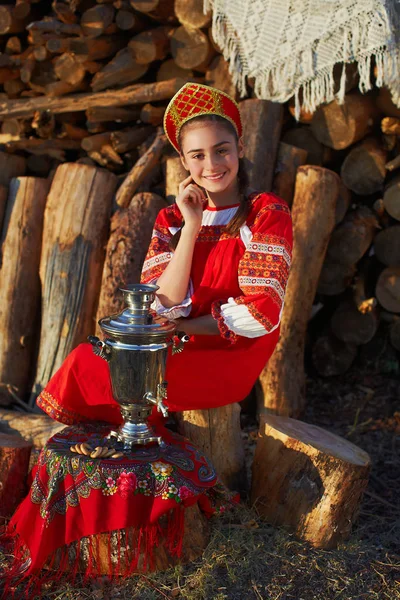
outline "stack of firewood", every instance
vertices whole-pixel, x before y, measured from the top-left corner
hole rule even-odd
[[[19,0],[0,7],[0,81],[2,88],[0,103],[0,225],[3,221],[0,280],[2,299],[0,310],[0,403],[16,402],[41,389],[72,348],[94,330],[97,318],[121,308],[116,290],[122,281],[137,280],[157,211],[172,200],[185,173],[178,159],[168,146],[161,125],[166,103],[186,80],[204,81],[237,97],[227,65],[211,36],[211,15],[204,15],[201,0],[56,0],[51,1]],[[248,167],[253,188],[274,190],[291,204],[302,193],[307,240],[326,255],[321,266],[304,274],[315,281],[303,291],[301,307],[307,307],[304,328],[320,306],[323,323],[317,336],[312,335],[312,360],[321,375],[340,375],[352,364],[359,346],[370,342],[382,321],[394,348],[400,350],[400,154],[399,146],[400,114],[383,88],[362,96],[356,89],[356,70],[349,68],[346,101],[343,107],[334,102],[322,107],[314,114],[301,113],[300,123],[294,120],[292,103],[283,106],[252,98],[251,81],[248,88],[250,99],[241,102]],[[314,221],[306,205],[315,189],[300,165],[311,165],[312,173],[333,177],[330,189],[335,210],[333,226],[327,226],[327,195],[320,199],[323,223]]]

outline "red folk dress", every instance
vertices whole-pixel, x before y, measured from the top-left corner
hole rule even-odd
[[[237,205],[221,208],[205,207],[201,227],[195,246],[187,296],[180,306],[167,309],[157,299],[153,308],[159,313],[171,318],[183,316],[191,318],[212,314],[218,322],[220,335],[194,335],[184,346],[183,352],[168,356],[166,371],[168,386],[167,405],[171,411],[213,408],[243,400],[248,394],[271,355],[279,338],[280,322],[291,259],[292,243],[292,225],[289,207],[283,200],[271,193],[254,193],[249,197],[250,209],[246,222],[235,236],[228,235],[225,227],[237,210]],[[68,358],[39,397],[38,404],[53,417],[66,423],[77,422],[79,415],[112,421],[120,420],[118,407],[112,397],[108,366],[103,360],[92,355],[90,345],[82,344]],[[141,282],[155,284],[173,256],[169,246],[169,241],[182,224],[182,216],[176,204],[161,210],[155,222],[152,238],[143,267]]]

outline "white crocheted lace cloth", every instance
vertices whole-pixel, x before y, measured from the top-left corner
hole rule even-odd
[[[334,93],[333,67],[337,63],[343,64],[357,61],[359,74],[359,87],[362,92],[368,91],[374,83],[378,86],[386,85],[391,91],[393,100],[400,107],[400,47],[399,43],[400,25],[400,0],[204,0],[204,11],[213,10],[212,34],[216,42],[222,49],[225,58],[230,61],[230,68],[234,81],[242,96],[246,94],[246,76],[255,79],[254,91],[257,97],[283,103],[295,95],[297,116],[300,109],[299,93],[301,89],[301,106],[312,113],[319,104],[338,98],[339,102],[343,101],[345,92],[345,68],[341,79],[339,92]],[[376,82],[371,76],[371,60],[373,56],[376,64]]]

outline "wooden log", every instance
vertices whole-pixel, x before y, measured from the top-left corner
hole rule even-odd
[[[138,544],[138,532],[131,528],[112,533],[111,538],[108,532],[82,538],[78,542],[74,542],[69,545],[69,554],[78,557],[78,564],[77,571],[83,573],[87,572],[90,560],[95,572],[100,575],[108,575],[110,571],[110,550],[113,563],[113,574],[125,577],[131,562],[134,558],[134,551]],[[210,539],[210,526],[208,520],[196,504],[184,509],[184,531],[181,556],[179,559],[175,554],[171,555],[162,537],[162,532],[158,536],[158,543],[153,548],[154,569],[156,572],[165,570],[177,565],[184,564],[198,559],[202,554]],[[53,568],[62,568],[62,556],[60,550],[56,550]],[[160,520],[161,532],[167,527],[167,517],[162,516]],[[142,565],[145,557],[141,554],[139,560],[139,568],[134,572],[139,573],[143,571]]]
[[[5,145],[8,151],[12,152],[20,150],[24,150],[27,152],[46,153],[52,150],[80,150],[80,143],[75,140],[61,139],[54,138],[48,139],[28,138],[30,139],[14,140],[9,142]]]
[[[86,118],[93,123],[112,122],[114,121],[120,123],[130,122],[138,120],[140,116],[141,108],[135,107],[136,106],[128,107],[117,106],[115,107],[111,106],[107,107],[97,106],[86,110]]]
[[[278,148],[275,170],[272,187],[272,191],[286,201],[290,207],[292,206],[297,168],[307,162],[307,150],[305,150],[280,141]]]
[[[351,150],[342,164],[341,171],[341,177],[345,185],[354,192],[360,195],[368,195],[382,190],[386,172],[385,164],[387,157],[387,152],[375,138],[370,138],[365,140],[359,145]]]
[[[240,406],[237,402],[229,405],[213,409],[185,411],[176,414],[180,433],[186,437],[210,459],[223,483],[231,490],[245,490],[247,486],[245,467],[244,447],[241,435],[240,418]]]
[[[23,32],[27,23],[26,19],[20,19],[15,17],[13,13],[13,7],[10,5],[0,5],[0,35],[10,34]]]
[[[26,117],[33,116],[36,110],[48,109],[57,114],[67,112],[83,111],[95,107],[115,107],[152,102],[169,99],[181,88],[185,81],[180,78],[147,84],[138,84],[117,90],[97,93],[79,94],[64,98],[26,98],[19,100],[0,101],[0,119]]]
[[[392,160],[385,164],[385,169],[390,172],[400,168],[400,154],[399,154]]]
[[[351,193],[349,189],[344,185],[341,180],[340,191],[336,204],[335,219],[335,225],[338,225],[344,218],[350,206],[351,202]]]
[[[285,143],[307,151],[307,164],[321,166],[329,162],[330,157],[330,153],[329,149],[318,141],[311,130],[310,126],[305,126],[288,130],[282,137],[282,141]]]
[[[392,100],[391,93],[388,88],[384,87],[380,87],[378,92],[378,96],[375,100],[377,106],[384,115],[391,117],[400,118],[400,109],[394,104]]]
[[[46,155],[37,155],[31,154],[27,159],[27,167],[30,173],[32,173],[37,177],[47,177],[51,168],[51,158]]]
[[[370,257],[366,257],[358,266],[357,274],[352,285],[352,297],[353,303],[359,312],[365,315],[376,311],[378,303],[375,297],[369,295],[369,281],[372,268],[372,262]]]
[[[93,91],[96,92],[118,85],[123,85],[140,79],[147,72],[147,65],[138,63],[132,50],[128,47],[119,51],[111,61],[93,77],[91,84]]]
[[[96,318],[96,323],[102,318],[108,315],[117,313],[123,309],[123,298],[118,289],[127,284],[140,281],[141,269],[150,240],[156,216],[161,209],[166,206],[165,201],[158,195],[151,193],[141,193],[134,196],[129,207],[116,211],[111,220],[110,236],[107,245],[103,271],[100,295]],[[101,333],[98,324],[96,333]]]
[[[373,245],[376,257],[382,263],[387,266],[400,267],[400,225],[394,225],[377,233],[373,241]]]
[[[398,175],[389,181],[385,189],[383,198],[383,202],[385,209],[389,215],[398,221],[400,221],[400,175]]]
[[[17,507],[28,491],[27,480],[31,450],[32,445],[16,435],[0,434],[0,516],[2,519],[11,517]]]
[[[156,60],[163,60],[169,52],[170,37],[173,30],[171,27],[162,26],[144,31],[133,37],[127,46],[132,50],[134,59],[137,64],[147,65]]]
[[[102,133],[97,134],[83,138],[81,142],[81,147],[88,152],[97,151],[101,150],[102,146],[109,143],[111,136],[111,132],[107,131]]]
[[[383,270],[378,279],[376,286],[376,296],[380,305],[389,312],[400,313],[400,267],[388,267]]]
[[[43,139],[48,139],[52,137],[54,133],[55,127],[55,118],[53,114],[49,111],[37,111],[35,114],[31,124],[32,129],[36,130],[38,136]]]
[[[150,124],[154,126],[161,125],[163,121],[163,117],[165,112],[165,107],[161,106],[154,106],[148,103],[148,104],[144,105],[141,111],[140,115],[140,119],[143,123]]]
[[[83,12],[80,19],[80,24],[83,34],[84,35],[90,37],[97,37],[103,34],[112,23],[114,19],[115,9],[111,4],[98,4]]]
[[[340,340],[349,344],[359,345],[367,343],[373,338],[377,330],[379,322],[379,318],[375,308],[367,312],[362,313],[357,308],[354,301],[344,300],[337,308],[332,316],[330,321],[331,329],[335,336]]]
[[[171,37],[171,53],[177,65],[184,69],[193,69],[199,71],[206,71],[208,65],[215,52],[206,35],[201,30],[181,26],[176,29]]]
[[[187,178],[188,174],[186,170],[183,166],[182,162],[179,156],[172,156],[168,157],[165,163],[165,189],[166,199],[168,204],[173,204],[178,193],[179,186],[182,181]]]
[[[319,337],[314,344],[312,350],[312,362],[319,375],[326,377],[331,377],[341,375],[348,371],[357,356],[357,345],[344,342],[330,334]]]
[[[18,138],[23,137],[31,131],[30,121],[26,120],[9,119],[3,122],[1,128],[1,132],[4,134],[8,134],[13,137]]]
[[[138,14],[133,11],[131,6],[128,0],[120,2],[118,0],[113,3],[115,8],[118,9],[116,13],[115,20],[117,27],[123,31],[135,32],[139,32],[145,29],[147,24],[147,20]]]
[[[178,66],[175,61],[171,58],[162,62],[157,72],[156,79],[158,81],[163,81],[168,80],[174,78],[184,78],[190,80],[193,76],[193,71],[189,69],[184,69]]]
[[[16,98],[20,97],[21,94],[26,88],[25,84],[20,80],[18,79],[15,79],[4,82],[3,87],[5,92],[10,99]]]
[[[368,207],[362,205],[347,214],[342,222],[335,229],[330,239],[326,256],[328,262],[337,262],[346,265],[355,265],[367,251],[372,242],[376,230],[379,226],[376,216]]]
[[[356,93],[351,93],[346,95],[344,104],[341,105],[336,101],[320,106],[317,110],[312,120],[311,127],[313,133],[317,140],[329,147],[338,150],[346,148],[365,137],[371,130],[379,114],[376,106],[373,100],[370,96],[366,96]]]
[[[22,52],[22,48],[21,39],[17,36],[13,36],[9,38],[8,39],[5,46],[5,51],[6,53],[11,55],[16,54],[21,54]]]
[[[45,19],[40,21],[34,21],[30,22],[26,29],[30,32],[39,32],[42,34],[56,34],[58,37],[60,34],[65,35],[73,35],[78,36],[82,35],[82,30],[79,24],[73,23],[64,23],[56,19]]]
[[[356,264],[351,264],[349,265],[331,261],[325,260],[322,267],[318,282],[317,291],[320,294],[331,296],[340,294],[349,287],[356,273]]]
[[[43,225],[43,217],[49,185],[46,179],[27,177],[11,179],[3,233],[2,258],[2,267],[0,271],[0,288],[2,292],[3,301],[0,306],[0,382],[15,387],[18,397],[23,397],[28,390],[30,376],[35,350],[40,301],[40,282],[38,277]],[[3,387],[0,390],[0,405],[8,404],[11,399]]]
[[[2,184],[0,184],[0,241],[2,237],[1,233],[2,231],[4,217],[6,208],[8,193],[8,187]],[[1,245],[0,247],[0,251],[1,253]],[[1,258],[1,254],[0,253],[0,258]],[[0,268],[1,270],[1,265]]]
[[[258,403],[265,411],[290,416],[298,416],[303,412],[305,401],[304,347],[308,321],[311,310],[324,257],[335,219],[335,207],[340,188],[340,178],[331,171],[318,167],[305,165],[298,168],[292,214],[294,235],[292,263],[285,294],[285,304],[282,315],[280,329],[280,338],[273,354],[260,377],[260,386],[258,390]],[[297,301],[301,296],[302,302]]]
[[[167,143],[167,138],[160,127],[152,144],[142,157],[137,161],[118,190],[116,196],[116,201],[119,206],[123,208],[127,207],[131,201],[134,194],[144,180],[159,161],[161,154]]]
[[[232,80],[232,77],[229,70],[229,63],[225,60],[223,56],[219,55],[214,58],[207,69],[205,76],[205,83],[211,86],[223,91],[233,98],[238,102],[239,94]]]
[[[174,0],[130,0],[130,3],[133,8],[139,12],[143,13],[151,18],[164,23],[174,22],[176,19],[174,12]]]
[[[334,548],[349,536],[352,526],[358,515],[363,493],[367,485],[371,464],[370,455],[347,440],[317,426],[287,418],[270,415],[263,415],[260,426],[252,472],[252,501],[261,515],[275,526],[279,525],[293,532],[297,537],[307,541],[315,547],[326,548]]]
[[[382,119],[381,124],[381,130],[383,134],[391,135],[400,136],[400,118],[398,117],[386,117]]]
[[[282,116],[283,112],[282,105],[264,100],[250,99],[240,103],[240,111],[243,127],[243,140],[245,149],[245,163],[249,178],[251,187],[260,190],[271,191],[272,183],[282,124]]]
[[[175,14],[181,24],[189,28],[194,28],[201,29],[210,25],[211,21],[211,12],[204,13],[203,8],[203,0],[175,0],[174,8]]]
[[[53,0],[52,4],[52,8],[54,12],[58,19],[64,23],[68,24],[72,24],[78,22],[78,18],[75,12],[77,3],[67,3],[62,0]]]
[[[102,36],[95,38],[81,37],[83,38],[58,38],[48,40],[46,44],[47,49],[52,53],[58,53],[69,52],[80,55],[84,55],[88,59],[93,61],[105,59],[113,55],[125,45],[125,41],[121,35],[117,36]]]
[[[392,323],[390,324],[389,329],[389,336],[390,342],[394,348],[398,351],[400,351],[400,317],[397,315],[393,316],[395,317]]]
[[[77,85],[81,83],[85,77],[86,71],[81,61],[74,55],[70,53],[63,53],[53,61],[55,75],[61,80],[72,85]]]
[[[40,62],[46,61],[50,58],[50,54],[45,46],[38,46],[33,48],[32,53],[35,60],[35,61]]]
[[[136,127],[112,132],[110,138],[111,145],[117,153],[124,153],[137,147],[149,137],[153,129],[147,125],[142,127]]]
[[[40,339],[40,347],[33,391],[34,395],[38,394],[61,364],[69,352],[79,343],[86,340],[87,335],[94,331],[94,319],[103,266],[105,245],[107,240],[112,199],[116,185],[116,178],[112,173],[87,166],[68,163],[58,167],[51,185],[45,212],[43,241],[40,265],[40,276],[42,284],[42,323]]]
[[[1,164],[0,175],[0,185],[8,186],[12,178],[24,175],[26,170],[26,159],[22,157],[5,153],[0,151],[0,160]]]

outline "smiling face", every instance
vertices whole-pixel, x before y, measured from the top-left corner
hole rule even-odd
[[[239,165],[239,160],[244,154],[242,141],[236,138],[229,123],[223,123],[207,120],[194,120],[185,126],[181,136],[181,159],[185,169],[189,170],[196,184],[204,188],[209,192],[215,194],[229,191],[237,192],[237,176]]]

